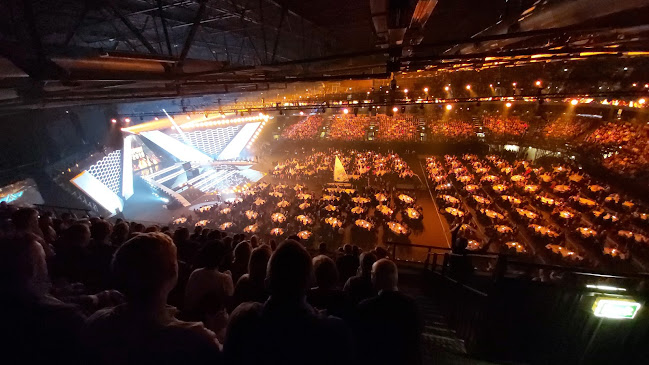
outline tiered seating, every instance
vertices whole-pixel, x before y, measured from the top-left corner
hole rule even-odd
[[[443,141],[460,141],[472,138],[475,136],[474,129],[472,125],[464,121],[458,120],[450,120],[448,121],[429,121],[428,127],[430,131],[431,139]]]
[[[319,115],[311,115],[305,119],[295,124],[291,125],[285,129],[282,133],[282,137],[287,139],[296,140],[303,140],[312,139],[316,137],[318,133],[320,128],[324,122],[324,118]]]
[[[417,131],[418,121],[413,115],[399,115],[391,117],[384,115],[378,115],[374,118],[378,127],[377,139],[378,141],[399,142],[412,142],[417,141]]]
[[[357,141],[364,140],[370,123],[370,118],[366,116],[339,115],[332,117],[331,123],[327,137],[332,140],[353,141]]]
[[[483,119],[483,125],[495,138],[519,137],[525,134],[528,128],[528,124],[520,119],[516,117],[488,116]]]

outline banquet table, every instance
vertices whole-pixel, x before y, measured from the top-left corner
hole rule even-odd
[[[262,205],[266,203],[266,201],[260,198],[257,198],[254,202],[254,204],[258,206]]]
[[[231,212],[231,208],[225,208],[221,210],[220,213],[224,215],[229,214]]]
[[[553,189],[555,192],[562,193],[566,192],[570,190],[570,187],[567,185],[556,185]]]
[[[312,236],[312,232],[311,232],[307,230],[304,230],[299,232],[298,231],[297,235],[300,239],[307,240]]]
[[[275,191],[271,191],[273,192],[269,192],[268,195],[274,197],[279,198],[283,197],[283,193]]]
[[[574,216],[574,214],[569,211],[564,210],[559,212],[559,216],[564,219],[572,219]]]
[[[226,222],[222,224],[219,227],[220,230],[225,230],[233,226],[233,222]]]
[[[491,200],[478,195],[473,195],[472,197],[477,203],[482,204],[487,204],[485,205],[491,204]]]
[[[575,182],[581,182],[579,181],[583,180],[583,176],[575,173],[575,174],[570,175],[569,180]]]
[[[411,207],[410,207],[406,209],[406,214],[408,218],[413,219],[419,219],[421,218],[421,214],[415,209]]]
[[[299,208],[302,210],[304,210],[310,207],[311,206],[308,202],[304,202],[299,205]]]
[[[447,202],[453,204],[459,203],[459,199],[456,198],[452,196],[448,195],[442,195],[442,199]]]
[[[307,200],[311,199],[312,196],[309,194],[303,193],[301,193],[297,195],[297,198],[300,200]]]
[[[497,184],[493,186],[492,187],[493,190],[498,192],[502,192],[508,189],[507,188],[505,185],[499,184]]]
[[[538,187],[540,186],[536,185],[529,184],[524,186],[524,191],[527,192],[533,193],[537,191],[540,188]]]
[[[361,204],[365,204],[370,202],[370,200],[369,198],[361,197],[356,197],[352,198],[352,200],[354,203]]]
[[[467,185],[463,188],[467,191],[470,192],[478,189],[479,187],[478,185],[470,184],[471,185]]]
[[[185,217],[181,217],[179,218],[174,220],[173,223],[176,224],[183,224],[187,222],[187,218]]]
[[[465,176],[460,176],[458,179],[459,181],[464,183],[468,182],[472,180],[472,177],[468,175],[463,175]]]
[[[506,225],[496,225],[493,227],[497,230],[496,231],[502,234],[511,233],[513,233],[513,229],[510,227]]]
[[[380,202],[384,202],[388,200],[385,194],[379,193],[378,192],[375,196],[376,200]]]
[[[387,206],[383,205],[379,205],[377,206],[376,207],[377,212],[378,211],[382,214],[386,216],[390,216],[393,214],[393,210]]]
[[[525,253],[526,251],[524,246],[518,242],[513,241],[511,242],[506,242],[505,244],[507,247],[515,249],[517,253]]]
[[[538,214],[535,213],[529,210],[524,209],[520,208],[517,208],[516,210],[519,215],[522,216],[526,217],[530,219],[534,219],[538,217]]]
[[[340,198],[336,196],[330,195],[324,195],[322,198],[322,200],[326,201],[330,201],[339,200]]]
[[[406,226],[402,224],[397,222],[392,221],[387,223],[388,228],[394,233],[400,235],[405,235],[409,234],[409,230]]]
[[[470,251],[474,251],[478,250],[482,247],[480,243],[476,240],[470,239],[472,240],[468,240],[467,246],[466,249]]]
[[[508,174],[512,172],[510,171],[513,171],[513,168],[511,167],[503,167],[505,168],[501,168],[501,172]]]
[[[304,225],[309,225],[312,223],[312,219],[309,217],[305,215],[300,215],[296,216],[296,218],[297,221]]]
[[[521,181],[526,179],[525,176],[521,175],[513,175],[511,178],[512,181],[517,182]]]
[[[451,184],[449,183],[445,184],[440,184],[435,187],[435,190],[441,191],[444,190],[449,190],[451,188]]]
[[[547,182],[546,183],[551,181],[552,180],[552,176],[551,176],[547,174],[542,174],[544,175],[540,175],[539,177],[543,182]]]
[[[288,201],[284,200],[281,201],[277,203],[277,207],[282,208],[288,207],[291,204]]]
[[[364,207],[358,206],[356,206],[351,209],[352,214],[353,213],[356,214],[360,214],[364,213],[366,209]]]
[[[481,178],[481,182],[482,181],[494,182],[498,180],[498,178],[496,176],[492,175],[486,175]]]
[[[464,216],[464,212],[452,207],[449,207],[445,208],[445,210],[446,212],[454,216],[456,216],[460,217]]]
[[[355,225],[361,228],[368,230],[368,231],[372,229],[373,228],[373,224],[370,222],[366,220],[361,219],[357,219],[355,222]]]
[[[273,228],[272,230],[271,228],[270,234],[276,236],[281,236],[284,232],[285,231],[281,228]]]
[[[336,206],[334,206],[330,204],[325,207],[325,210],[332,212],[337,210],[339,208]]]
[[[273,213],[271,216],[271,220],[274,222],[278,222],[280,223],[285,221],[286,220],[286,216],[284,214],[280,213]]]
[[[207,206],[203,206],[198,209],[200,211],[198,212],[203,212],[210,211],[212,207],[213,206],[209,205]]]
[[[540,201],[542,203],[548,205],[552,205],[556,204],[556,201],[554,199],[545,197],[543,196],[537,196],[536,199]]]
[[[342,221],[337,218],[333,217],[329,217],[325,218],[324,222],[334,228],[343,226],[342,225]]]
[[[400,194],[398,197],[398,199],[407,204],[413,203],[414,201],[414,199],[408,195],[404,194]]]
[[[625,230],[619,230],[617,235],[628,238],[633,238],[636,242],[641,243],[649,243],[649,238],[642,234],[629,231]]]
[[[521,200],[513,196],[507,195],[501,195],[501,199],[508,201],[512,204],[514,205],[518,205],[521,204]]]
[[[582,197],[580,196],[574,196],[576,197],[571,197],[571,199],[575,200],[577,203],[583,206],[592,207],[598,204],[597,203],[597,202],[591,199]]]
[[[590,228],[586,227],[580,227],[575,230],[580,234],[581,237],[586,238],[592,237],[596,236],[597,232],[594,230]]]
[[[545,226],[534,224],[530,224],[529,227],[533,229],[536,232],[545,236],[552,237],[558,237],[559,235],[558,233]]]
[[[573,260],[582,260],[583,258],[575,253],[575,252],[568,249],[562,246],[554,244],[549,244],[545,246],[545,247],[553,252],[557,254],[559,254],[564,258],[569,258]]]
[[[596,192],[602,191],[606,189],[602,186],[595,184],[591,185],[588,186],[588,187],[591,192]]]
[[[244,232],[249,233],[254,233],[258,231],[258,225],[256,224],[252,224],[254,225],[249,225],[244,228]]]
[[[197,222],[196,221],[195,226],[206,226],[209,222],[209,220],[201,220]]]
[[[250,210],[248,210],[243,214],[250,220],[256,219],[258,217],[258,213],[254,211]]]
[[[619,259],[625,260],[629,258],[628,254],[622,251],[617,248],[606,246],[603,249],[603,253],[612,257],[621,258]]]
[[[488,217],[493,219],[495,218],[500,219],[504,219],[504,216],[501,214],[495,211],[488,209],[481,209],[480,211]]]

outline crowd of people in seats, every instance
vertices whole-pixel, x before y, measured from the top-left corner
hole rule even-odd
[[[620,267],[629,264],[632,255],[645,259],[649,258],[649,208],[632,200],[577,168],[566,165],[537,165],[525,160],[510,160],[494,155],[483,157],[467,154],[462,157],[447,155],[442,158],[431,157],[426,160],[428,177],[434,189],[438,206],[451,225],[458,227],[457,235],[462,238],[461,249],[468,251],[508,252],[525,256],[530,252],[529,243],[537,245],[536,253],[546,252],[550,259],[562,264],[576,263],[587,257],[590,262],[581,264],[600,265],[604,263]]]
[[[360,141],[365,140],[370,122],[370,116],[362,116],[346,115],[344,114],[331,117],[331,122],[327,136],[327,138],[331,140],[350,141]]]
[[[315,138],[318,134],[320,129],[324,123],[324,118],[319,115],[311,115],[307,117],[307,118],[289,126],[282,132],[282,137],[287,139],[294,140],[306,140]]]
[[[430,121],[428,126],[432,140],[447,141],[463,141],[475,137],[475,132],[473,126],[465,121],[457,120],[449,120],[445,121],[439,120],[434,121]]]
[[[374,118],[375,124],[378,128],[376,136],[376,141],[397,142],[412,142],[417,141],[417,132],[418,122],[417,118],[412,115],[399,114],[394,116],[378,115]]]
[[[492,116],[487,116],[483,118],[483,125],[487,130],[491,134],[495,137],[498,138],[519,137],[524,135],[529,127],[526,122],[517,117],[511,116],[502,116],[494,115]]]
[[[586,146],[592,148],[594,145],[597,149],[608,148],[609,150],[607,156],[603,159],[602,164],[609,169],[620,174],[633,176],[642,171],[646,171],[649,166],[649,126],[646,124],[628,123],[617,123],[609,122],[593,131],[585,140]]]
[[[100,218],[78,217],[68,214],[57,216],[30,208],[18,208],[2,203],[0,209],[0,289],[4,296],[0,304],[6,317],[0,332],[3,339],[3,358],[6,363],[159,364],[419,364],[421,321],[414,300],[398,291],[398,270],[383,249],[362,252],[347,245],[337,253],[321,252],[312,258],[300,237],[293,235],[280,243],[264,242],[255,235],[240,233],[233,234],[215,229],[198,230],[191,235],[185,226],[175,228],[143,225],[118,219],[112,223]]]
[[[573,140],[588,130],[590,123],[588,119],[576,116],[564,115],[555,119],[547,124],[543,129],[543,136],[548,139],[565,141],[569,141]]]

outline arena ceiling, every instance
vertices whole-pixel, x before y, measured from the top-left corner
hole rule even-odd
[[[345,0],[7,0],[0,3],[0,110],[8,110],[221,94],[226,101],[248,96],[293,94],[297,88],[330,90],[348,80],[370,80],[386,85],[394,75],[400,82],[417,77],[419,82],[444,83],[482,82],[485,90],[488,84],[516,79],[524,85],[540,78],[563,83],[554,87],[565,92],[593,93],[606,91],[622,95],[633,91],[630,85],[649,83],[649,0],[612,1],[608,0]]]

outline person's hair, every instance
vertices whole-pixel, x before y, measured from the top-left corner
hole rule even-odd
[[[395,263],[388,259],[380,259],[373,264],[372,269],[372,279],[374,286],[377,290],[390,290],[397,287],[398,283],[398,271],[397,267]]]
[[[14,225],[17,230],[24,230],[30,228],[30,223],[31,225],[33,217],[38,217],[38,211],[32,208],[22,208],[15,211],[11,216],[12,221]]]
[[[323,254],[327,252],[327,247],[326,243],[322,242],[321,242],[318,247],[318,252],[321,254]]]
[[[112,231],[111,237],[112,243],[122,244],[128,237],[129,232],[129,228],[128,224],[124,222],[121,222],[116,224],[113,228],[113,233]]]
[[[46,292],[46,289],[39,290],[49,283],[47,272],[47,266],[45,262],[45,254],[42,248],[33,235],[29,234],[20,234],[0,239],[0,290],[5,293],[41,294]]]
[[[155,232],[159,232],[159,227],[157,225],[154,225],[150,226],[145,229],[145,233]]]
[[[145,229],[145,227],[144,225],[139,223],[136,223],[132,226],[131,233],[143,233]]]
[[[173,235],[173,238],[174,242],[183,242],[189,239],[190,234],[188,229],[184,227],[181,227],[176,229]]]
[[[88,243],[90,236],[90,230],[87,224],[81,223],[74,223],[69,227],[65,230],[64,235],[65,240],[68,245],[83,247]]]
[[[345,244],[343,247],[343,252],[346,254],[352,254],[353,252],[352,246],[349,244]]]
[[[140,234],[126,242],[116,251],[112,263],[112,270],[117,288],[126,296],[128,301],[137,301],[142,302],[152,299],[162,290],[166,288],[170,290],[177,279],[177,265],[176,248],[171,239],[167,235],[156,232]]]
[[[234,251],[234,261],[239,262],[243,262],[248,263],[251,253],[252,249],[248,241],[242,241],[235,246]]]
[[[268,288],[273,296],[278,297],[299,297],[304,295],[309,285],[312,273],[312,262],[310,256],[304,247],[298,242],[291,240],[287,240],[280,244],[269,260],[267,271]]]
[[[251,246],[253,249],[258,247],[258,237],[256,235],[252,235],[250,238],[250,242]]]
[[[223,243],[219,241],[215,240],[210,240],[205,243],[198,253],[196,260],[197,260],[196,267],[203,267],[209,269],[215,269],[219,268],[222,264],[226,254],[226,249]]]
[[[111,226],[109,222],[103,220],[99,220],[94,222],[90,228],[91,236],[94,239],[98,241],[104,241],[110,235],[111,231]]]
[[[319,255],[313,258],[313,267],[316,285],[321,288],[328,289],[335,287],[335,286],[338,281],[338,272],[335,264],[333,260],[329,257],[325,255]]]
[[[361,274],[363,275],[367,275],[369,276],[371,274],[372,266],[377,260],[377,259],[376,255],[371,252],[365,252],[361,254],[360,259],[360,264]]]
[[[203,227],[201,226],[195,226],[194,229],[194,234],[198,236],[199,235],[201,234]]]
[[[248,266],[248,270],[250,279],[254,281],[259,280],[263,281],[266,276],[267,265],[271,255],[272,251],[270,247],[266,245],[262,245],[252,250]]]

